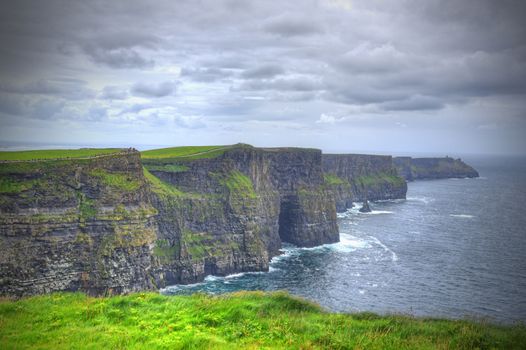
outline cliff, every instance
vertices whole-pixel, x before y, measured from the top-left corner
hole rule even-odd
[[[70,159],[45,159],[33,161],[1,161],[0,166],[0,276],[0,295],[41,294],[59,290],[83,290],[91,294],[100,294],[106,292],[123,293],[154,288],[148,272],[151,268],[151,253],[156,234],[155,216],[158,212],[149,202],[149,187],[143,176],[139,152],[132,150],[123,150],[91,157]]]
[[[323,154],[322,159],[323,169],[325,173],[325,180],[327,184],[331,186],[336,201],[337,211],[343,211],[352,206],[352,201],[377,200],[398,199],[406,197],[407,185],[404,179],[399,176],[395,167],[391,156],[350,154]]]
[[[268,270],[268,261],[278,253],[282,241],[306,247],[339,241],[334,200],[330,193],[324,188],[320,151],[301,149],[260,149],[245,145],[212,148],[200,152],[187,154],[179,148],[143,153],[143,160],[154,195],[154,204],[159,211],[159,247],[157,251],[159,270],[157,284],[161,286],[177,283],[202,280],[207,274],[224,275],[235,272]]]
[[[31,160],[32,152],[18,160],[0,161],[0,246],[3,253],[0,257],[0,295],[23,295],[40,294],[61,290],[81,290],[90,294],[121,293],[157,288],[176,283],[189,283],[202,280],[207,274],[224,275],[235,272],[268,270],[269,260],[278,253],[282,240],[306,247],[339,241],[334,198],[324,182],[320,150],[286,148],[278,149],[258,149],[244,144],[224,147],[176,148],[144,152],[143,161],[136,150],[115,150],[94,152],[49,152],[41,159]],[[43,154],[36,151],[37,159]]]
[[[479,176],[478,172],[460,159],[454,159],[450,157],[438,158],[422,158],[400,157],[394,157],[394,163],[400,175],[409,181],[424,179],[462,178],[473,178]]]

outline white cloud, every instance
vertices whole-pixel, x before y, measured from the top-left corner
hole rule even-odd
[[[336,117],[328,114],[322,113],[316,123],[327,124],[333,124],[344,121],[346,119],[343,117],[338,118]]]

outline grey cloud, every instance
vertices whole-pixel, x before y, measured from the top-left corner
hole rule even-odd
[[[100,94],[100,98],[104,99],[113,100],[124,100],[128,98],[129,94],[126,88],[118,86],[105,86],[101,92]]]
[[[153,67],[155,63],[154,60],[143,57],[137,50],[129,48],[124,48],[106,49],[89,45],[84,47],[84,51],[94,63],[105,65],[112,68],[123,69],[130,69],[134,68],[139,69],[144,69]]]
[[[278,75],[284,74],[285,72],[281,66],[273,64],[269,64],[245,70],[241,75],[242,78],[249,79],[255,79],[272,78]]]
[[[176,87],[176,83],[172,81],[167,81],[156,84],[154,83],[146,83],[140,82],[133,85],[131,89],[132,94],[137,96],[148,97],[153,97],[157,98],[171,95],[175,93]]]
[[[15,116],[19,116],[28,114],[30,110],[29,105],[26,98],[19,96],[10,94],[0,93],[0,113]]]
[[[153,105],[149,104],[134,104],[132,105],[124,108],[119,112],[119,116],[120,115],[128,113],[132,113],[135,114],[147,109],[153,108]]]
[[[128,49],[140,47],[152,49],[158,48],[162,41],[160,38],[155,35],[127,30],[125,31],[120,31],[112,33],[108,33],[100,34],[95,37],[88,37],[84,40],[94,42],[99,47],[106,50],[123,49]]]
[[[2,93],[0,96],[0,113],[13,116],[25,118],[41,119],[46,120],[53,119],[61,112],[65,105],[65,100],[53,98],[30,97],[18,94],[8,94]]]
[[[22,94],[52,95],[61,97],[67,99],[75,100],[92,98],[96,95],[93,90],[86,87],[86,82],[82,80],[65,78],[57,78],[55,79],[42,79],[24,84],[4,84],[0,85],[0,91],[9,93]]]
[[[281,91],[312,91],[321,89],[322,85],[317,81],[311,78],[305,77],[293,77],[289,78],[278,78],[269,80],[265,79],[259,80],[248,80],[244,82],[240,85],[238,89],[244,91],[272,90]]]
[[[169,106],[182,115],[201,116],[205,131],[209,120],[237,123],[242,131],[245,120],[272,121],[296,117],[306,128],[322,114],[339,115],[337,111],[354,110],[355,115],[372,115],[369,127],[379,123],[373,118],[403,115],[411,115],[404,123],[409,131],[414,124],[431,129],[447,117],[465,120],[465,125],[490,125],[499,117],[526,120],[526,29],[524,23],[526,5],[520,1],[464,0],[406,0],[398,2],[351,0],[352,7],[336,5],[344,1],[314,0],[293,0],[285,2],[226,0],[178,1],[161,0],[153,4],[138,0],[89,2],[56,0],[41,2],[21,0],[0,5],[0,39],[3,43],[0,58],[0,109],[5,115],[46,116],[50,122],[57,118],[83,120],[105,120],[103,109],[123,120],[122,129],[155,109]],[[159,119],[182,128],[194,118],[177,120],[166,111]],[[133,96],[152,98],[152,106],[138,105]],[[425,111],[437,117],[417,120],[419,114],[410,111]],[[89,98],[98,97],[98,108],[90,112]],[[481,113],[492,114],[482,122],[473,122]],[[106,86],[105,90],[93,92],[89,86]],[[186,84],[179,89],[173,79],[182,79]],[[140,121],[150,125],[156,125],[153,118]],[[499,122],[499,130],[505,130],[509,123]],[[524,122],[514,129],[524,131]],[[306,108],[293,113],[290,108]],[[159,128],[160,134],[169,128]]]
[[[444,108],[444,103],[439,99],[427,96],[415,95],[403,100],[391,101],[380,104],[380,108],[387,111],[410,111],[433,110],[438,110]]]
[[[32,111],[29,115],[33,118],[40,119],[50,119],[54,118],[64,109],[65,103],[61,101],[54,99],[39,99],[32,104]]]
[[[195,81],[202,82],[212,82],[224,79],[232,76],[233,72],[229,70],[216,68],[183,68],[181,71],[181,77],[187,77]]]
[[[338,57],[333,61],[337,69],[353,74],[382,74],[399,71],[403,69],[407,69],[411,63],[407,56],[397,50],[391,45],[386,45],[376,46],[369,44],[363,44]]]
[[[323,31],[321,26],[317,23],[311,18],[301,18],[294,15],[290,15],[286,14],[273,18],[263,25],[264,30],[270,33],[275,34],[286,37],[303,36],[307,36],[320,33]]]

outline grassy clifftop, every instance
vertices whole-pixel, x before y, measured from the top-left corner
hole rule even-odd
[[[327,313],[314,304],[291,296],[283,292],[266,293],[260,292],[239,292],[220,296],[195,295],[170,297],[152,293],[145,293],[105,298],[93,298],[80,294],[56,294],[13,301],[0,301],[0,347],[4,349],[32,348],[47,349],[119,348],[136,349],[259,349],[264,348],[297,349],[474,349],[524,349],[526,345],[526,330],[524,326],[504,327],[474,322],[431,319],[419,319],[402,316],[377,316],[369,313],[352,315]]]
[[[111,148],[102,148],[98,149],[94,148],[84,148],[82,149],[66,149],[44,150],[16,151],[4,151],[0,152],[0,161],[16,161],[39,160],[57,159],[76,158],[88,158],[103,155],[117,153],[125,149]]]
[[[236,147],[232,145],[228,145],[224,146],[189,146],[175,147],[159,149],[150,150],[141,152],[141,157],[147,160],[180,158],[187,159],[212,158],[216,157],[220,155],[225,151],[234,147]]]

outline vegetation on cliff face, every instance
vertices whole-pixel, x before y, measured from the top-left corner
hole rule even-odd
[[[164,182],[157,177],[152,174],[143,166],[143,173],[146,179],[149,183],[151,187],[152,191],[163,198],[174,197],[179,197],[185,194],[174,186],[165,182]]]
[[[246,197],[252,199],[256,198],[256,194],[254,190],[253,184],[249,177],[237,170],[233,170],[226,174],[217,174],[212,176],[217,178],[220,184],[228,189],[231,195],[242,197]]]
[[[93,169],[89,174],[100,179],[105,185],[121,190],[126,191],[132,191],[137,190],[141,186],[141,182],[126,175],[121,173],[111,173],[103,169]]]
[[[16,151],[4,151],[0,152],[0,160],[8,161],[25,160],[37,160],[54,159],[77,158],[88,158],[101,155],[116,153],[123,150],[122,149],[110,148],[97,149],[93,148],[85,148],[81,149],[68,149],[46,150]]]
[[[349,185],[349,182],[345,180],[341,179],[341,178],[334,174],[329,173],[325,173],[324,176],[324,183],[330,186],[339,185]]]
[[[4,349],[34,348],[45,349],[233,349],[285,348],[290,349],[432,349],[524,349],[526,345],[526,330],[524,326],[505,327],[470,321],[457,321],[434,319],[421,319],[404,316],[379,316],[368,313],[350,315],[327,313],[313,303],[291,296],[284,292],[239,292],[218,296],[199,294],[172,297],[151,293],[145,293],[103,298],[88,297],[82,294],[55,294],[12,301],[5,300],[0,302],[0,346]]]
[[[363,176],[356,177],[354,180],[355,183],[360,186],[374,188],[375,186],[379,186],[386,183],[390,184],[393,186],[403,186],[405,180],[399,176],[391,174],[385,173],[378,173],[378,174]]]

